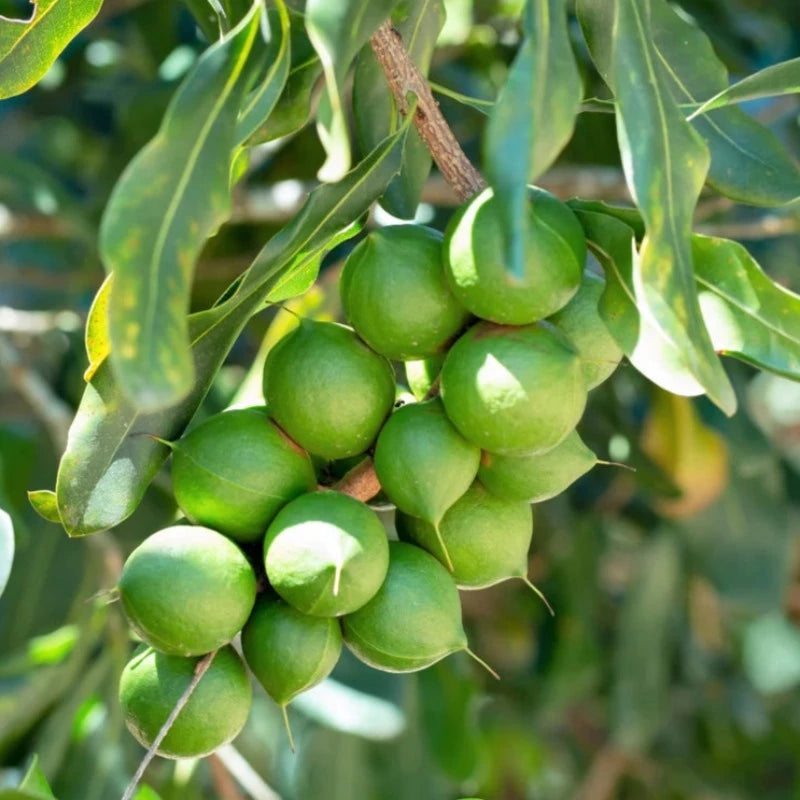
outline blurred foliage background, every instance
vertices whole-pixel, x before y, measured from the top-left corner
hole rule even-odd
[[[333,678],[291,706],[298,751],[289,753],[277,708],[259,691],[249,724],[234,746],[203,762],[155,762],[146,779],[163,799],[270,797],[264,781],[286,800],[446,800],[471,795],[489,800],[646,798],[716,800],[800,798],[800,527],[800,385],[726,361],[742,407],[730,421],[706,403],[666,396],[625,365],[593,395],[580,432],[600,457],[632,464],[637,473],[600,465],[562,497],[537,506],[531,573],[558,611],[553,619],[520,581],[462,596],[471,644],[504,676],[498,684],[460,654],[417,676],[375,673],[345,654]],[[124,729],[116,701],[116,678],[132,647],[119,609],[110,595],[123,556],[143,538],[176,517],[166,473],[159,478],[134,516],[114,531],[76,541],[33,514],[25,490],[51,486],[86,364],[81,327],[102,274],[96,247],[99,217],[121,169],[155,131],[173,90],[206,44],[187,8],[178,2],[108,0],[98,18],[75,40],[36,89],[0,104],[0,501],[15,519],[17,554],[0,608],[0,785],[15,785],[34,752],[60,800],[98,800],[120,796],[143,752]],[[257,149],[236,197],[234,217],[203,251],[193,303],[207,306],[297,208],[324,157],[312,126]],[[501,84],[518,41],[514,0],[447,0],[448,17],[431,70],[432,81],[469,96],[490,101]],[[681,7],[706,30],[735,78],[800,53],[800,4],[793,0],[682,0]],[[697,229],[743,240],[773,278],[799,291],[800,209],[762,212],[708,196],[698,206]],[[563,198],[575,195],[625,202],[612,116],[588,112],[579,118],[575,139],[542,183]],[[268,310],[251,323],[200,412],[213,413],[232,402],[272,323],[272,339],[287,319]],[[748,110],[772,128],[795,154],[800,143],[797,96],[750,103]],[[294,304],[302,313],[337,317],[336,273],[350,243],[330,254],[319,285]],[[443,111],[466,150],[477,162],[485,117],[474,107],[440,96]],[[417,219],[443,228],[455,201],[435,173],[426,186]],[[573,18],[572,29],[588,96],[604,95]],[[0,0],[0,15],[27,16],[28,3]],[[389,221],[378,209],[371,224]]]

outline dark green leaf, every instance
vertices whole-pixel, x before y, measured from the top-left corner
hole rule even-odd
[[[107,271],[114,273],[108,309],[111,358],[120,386],[135,405],[150,411],[174,405],[189,393],[194,378],[187,318],[190,288],[195,262],[206,238],[215,232],[230,210],[230,181],[237,118],[243,97],[253,76],[247,60],[259,29],[260,4],[254,4],[250,13],[230,35],[208,49],[188,75],[171,102],[158,134],[132,161],[116,185],[101,223],[100,246]]]
[[[41,79],[69,43],[94,17],[100,9],[103,0],[40,0],[32,6],[33,12],[29,20],[10,19],[0,16],[0,100],[23,93]]]
[[[529,0],[525,15],[526,37],[512,65],[506,82],[490,114],[483,148],[486,173],[501,209],[508,270],[514,274],[522,275],[525,243],[525,218],[528,200],[527,185],[535,181],[552,163],[571,137],[582,96],[582,88],[567,29],[566,10],[563,0]]]
[[[13,523],[9,514],[0,508],[0,595],[1,597],[9,578],[14,558],[14,553],[15,547]]]
[[[365,45],[358,56],[353,81],[353,106],[356,134],[362,151],[368,152],[383,138],[398,127],[401,123],[394,99],[383,72],[369,45]],[[423,75],[427,75],[436,40],[445,20],[444,8],[441,0],[412,0],[398,5],[393,18],[393,24],[401,36],[410,57]],[[416,130],[411,130],[406,140],[403,164],[400,174],[391,182],[380,202],[389,213],[402,219],[413,219],[424,183],[430,171],[431,157]]]
[[[678,545],[671,533],[661,531],[646,547],[642,554],[635,582],[628,594],[620,618],[614,665],[612,720],[612,734],[615,742],[625,750],[641,752],[647,748],[663,724],[667,707],[671,654],[676,644],[671,625],[681,602],[681,560]]]
[[[270,45],[267,49],[267,69],[257,86],[248,96],[240,112],[236,130],[235,140],[237,144],[246,142],[266,123],[277,103],[286,83],[291,63],[290,32],[290,20],[288,11],[283,0],[274,0],[278,10],[275,15],[270,15]],[[273,43],[278,36],[278,44]]]
[[[695,275],[700,291],[700,306],[715,349],[720,352],[790,378],[800,379],[800,297],[772,281],[743,246],[731,240],[695,235],[692,241]]]
[[[685,355],[669,338],[650,315],[639,313],[644,304],[641,297],[642,283],[638,276],[639,260],[634,258],[636,243],[633,229],[617,217],[591,210],[585,210],[573,202],[572,206],[587,235],[587,245],[605,270],[606,286],[599,304],[599,310],[612,335],[635,368],[655,384],[675,394],[690,396],[702,394],[703,389],[689,369]],[[583,205],[593,206],[598,204],[588,203]]]
[[[636,256],[641,284],[638,300],[643,313],[652,315],[656,323],[683,355],[691,372],[715,404],[730,415],[736,409],[736,398],[720,362],[713,349],[700,312],[693,275],[690,242],[693,212],[709,165],[708,150],[698,135],[685,120],[667,89],[663,75],[658,66],[648,14],[649,3],[640,4],[631,0],[617,0],[614,22],[614,41],[610,73],[618,104],[617,131],[627,183],[645,222],[646,234]]]
[[[28,498],[31,505],[40,516],[47,521],[60,524],[61,520],[58,511],[56,496],[55,492],[48,490],[36,490],[28,492]]]
[[[328,158],[318,173],[321,181],[334,182],[340,180],[350,168],[351,155],[343,92],[344,79],[353,59],[372,33],[389,15],[397,0],[341,0],[334,2],[327,0],[310,0],[306,3],[305,20],[307,33],[320,59],[326,83],[326,92],[318,111],[318,131]]]
[[[791,94],[800,92],[800,57],[769,66],[743,79],[721,91],[713,97],[706,101],[690,115],[689,120],[713,109],[758,98]]]
[[[77,537],[111,527],[128,517],[137,507],[145,491],[168,455],[168,449],[147,434],[170,440],[177,438],[188,424],[240,332],[252,314],[260,309],[278,279],[289,270],[301,271],[308,263],[316,263],[339,233],[366,212],[399,168],[403,138],[407,127],[390,136],[338,184],[322,186],[312,192],[300,213],[265,246],[230,298],[211,309],[190,315],[189,322],[196,379],[190,394],[178,406],[148,415],[133,407],[123,395],[109,367],[109,359],[103,362],[85,389],[59,469],[56,491],[62,523],[69,534]]]

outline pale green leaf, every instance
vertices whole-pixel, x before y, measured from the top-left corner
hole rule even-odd
[[[32,792],[48,798],[56,798],[48,782],[38,763],[38,757],[34,755],[29,767],[18,788],[24,790]]]
[[[15,545],[13,523],[9,514],[0,508],[0,596],[1,596],[7,584],[10,574],[14,557]]]
[[[58,511],[56,496],[55,492],[48,490],[35,490],[28,492],[28,500],[35,511],[44,519],[50,522],[61,524],[61,520]]]
[[[113,275],[109,274],[102,283],[95,296],[89,311],[85,331],[85,348],[89,364],[84,374],[84,380],[89,381],[99,365],[108,356],[110,349],[108,314],[108,307]]]
[[[256,3],[238,27],[203,54],[173,97],[157,136],[132,160],[115,187],[103,217],[100,233],[100,249],[107,271],[115,273],[108,303],[110,358],[122,389],[133,403],[148,411],[174,405],[190,392],[194,376],[187,319],[190,289],[195,263],[204,242],[228,216],[231,203],[229,185],[239,109],[253,74],[247,60],[259,29],[260,3]]]
[[[11,97],[25,92],[41,79],[72,39],[95,17],[101,6],[103,0],[40,0],[34,4],[31,18],[27,20],[11,19],[0,15],[0,99]]]

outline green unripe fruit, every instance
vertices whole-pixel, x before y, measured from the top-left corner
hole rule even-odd
[[[476,316],[502,324],[525,325],[549,316],[566,304],[578,289],[583,271],[586,255],[585,237],[581,226],[571,209],[545,190],[529,187],[528,194],[529,204],[525,215],[526,233],[522,276],[511,275],[505,260],[504,236],[500,221],[502,210],[495,200],[491,189],[484,190],[456,212],[447,228],[444,239],[445,269],[456,298]]]
[[[490,492],[504,499],[537,503],[557,496],[598,463],[597,457],[583,442],[577,432],[573,431],[556,447],[542,454],[502,455],[483,452],[478,478]]]
[[[178,525],[166,528],[150,536],[131,553],[124,566],[118,585],[121,602],[132,628],[147,643],[165,653],[186,656],[205,654],[227,643],[241,630],[253,607],[256,595],[256,579],[253,569],[240,549],[229,538],[205,527]]]
[[[463,436],[483,449],[496,453],[543,452],[554,447],[574,429],[584,410],[587,395],[579,357],[566,338],[551,325],[543,322],[525,327],[505,327],[483,322],[468,330],[449,351],[441,373],[441,396],[448,416]]]
[[[156,751],[158,755],[168,758],[192,758],[205,756],[234,739],[245,725],[251,705],[252,688],[245,668],[240,658],[229,645],[218,651]],[[149,647],[134,655],[122,672],[119,689],[119,699],[127,727],[135,738],[146,748],[150,747],[178,701],[192,681],[198,659],[163,654]]]
[[[262,409],[239,409],[212,416],[174,444],[172,472],[175,499],[188,518],[194,522],[217,530],[239,541],[247,542],[260,539],[269,523],[281,507],[294,498],[315,488],[316,480],[309,456],[286,437]]]
[[[395,225],[374,230],[355,248],[345,263],[340,282],[342,304],[348,320],[362,339],[376,351],[392,359],[401,360],[425,358],[441,350],[468,320],[469,314],[454,297],[446,282],[442,260],[442,234],[430,228],[417,225]]]
[[[434,556],[443,564],[447,564],[447,553],[452,563],[452,576],[461,589],[478,589],[488,587],[510,578],[521,578],[527,581],[528,561],[527,557],[533,532],[532,512],[529,503],[504,500],[494,496],[479,484],[475,484],[446,511],[437,531],[427,522],[400,512],[396,515],[396,527],[400,539],[421,547]]]
[[[264,373],[264,392],[273,418],[296,442],[310,452],[330,460],[342,458],[363,452],[371,445],[394,402],[395,384],[394,374],[388,361],[365,345],[350,328],[334,323],[303,320],[299,326],[278,342],[268,355]]]
[[[382,587],[371,601],[359,610],[343,619],[344,642],[360,660],[378,669],[393,672],[409,672],[424,669],[454,652],[469,650],[462,623],[460,602],[455,582],[445,568],[427,552],[406,543],[391,542],[389,569]]]
[[[268,529],[264,544],[264,557],[267,576],[272,586],[281,597],[302,613],[325,617],[339,616],[356,610],[370,600],[380,588],[387,572],[389,553],[385,530],[377,515],[363,503],[347,495],[333,491],[321,491],[300,496],[283,508]]]
[[[412,393],[417,400],[423,400],[427,396],[440,373],[446,354],[437,354],[427,359],[405,362],[405,371],[407,382]]]
[[[552,316],[549,321],[564,333],[578,352],[582,361],[582,368],[587,389],[592,389],[604,381],[614,372],[622,357],[622,351],[599,314],[598,304],[605,288],[605,282],[603,278],[592,273],[586,272],[578,292],[565,307]]]
[[[242,633],[242,648],[246,662],[258,680],[273,700],[283,709],[287,733],[294,750],[286,707],[294,697],[324,680],[337,664],[342,648],[342,637],[339,622],[334,618],[313,617],[300,612],[277,597],[261,597]]]
[[[436,530],[445,512],[467,491],[476,476],[480,460],[480,449],[462,437],[446,416],[441,400],[434,400],[407,405],[397,410],[385,424],[377,440],[374,457],[375,471],[385,493],[398,509],[429,522]],[[442,542],[447,567],[446,547]]]

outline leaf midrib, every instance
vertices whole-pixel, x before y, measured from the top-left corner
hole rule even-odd
[[[37,15],[40,3],[34,2],[33,15],[29,21],[16,20],[5,17],[0,17],[0,20],[13,24],[18,23],[22,25],[24,29],[21,34],[12,45],[10,49],[2,56],[2,60],[7,59],[14,51],[18,46],[36,27],[62,0],[54,0],[50,6]]]

